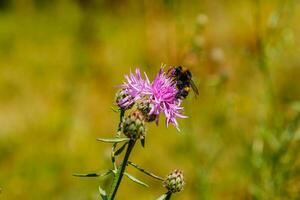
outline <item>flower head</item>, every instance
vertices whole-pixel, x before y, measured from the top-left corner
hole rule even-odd
[[[144,96],[149,93],[150,83],[150,82],[146,74],[147,73],[144,73],[145,77],[145,79],[142,78],[139,68],[136,68],[135,74],[134,75],[131,71],[130,75],[127,75],[125,76],[126,82],[125,82],[119,87],[125,90],[132,98],[133,96],[134,101],[136,101],[140,99]]]
[[[163,184],[166,189],[170,192],[172,193],[179,192],[183,189],[185,183],[184,180],[183,172],[180,170],[174,170],[174,171],[170,173],[164,181]]]
[[[150,114],[151,109],[151,105],[149,100],[144,100],[140,102],[139,102],[137,106],[137,109],[140,110],[145,117],[145,121],[147,122],[151,122],[157,120],[157,117],[159,117],[155,114]]]
[[[183,109],[181,106],[181,100],[176,97],[176,95],[178,91],[176,86],[174,82],[171,77],[167,75],[168,74],[163,71],[162,67],[154,80],[151,84],[151,89],[150,87],[151,92],[150,101],[151,109],[149,113],[150,114],[154,114],[158,116],[161,112],[165,114],[166,118],[166,125],[168,126],[169,123],[171,123],[177,128],[178,128],[178,124],[176,119],[177,117],[182,118],[186,117],[182,115],[181,112]]]
[[[120,90],[116,93],[116,103],[119,107],[120,109],[125,110],[129,109],[134,105],[134,101],[132,96],[128,94],[128,92],[126,90],[122,89]]]
[[[140,109],[145,116],[148,122],[156,120],[158,124],[159,116],[162,112],[166,118],[166,125],[173,124],[178,130],[178,124],[176,118],[185,118],[185,116],[181,114],[183,109],[181,105],[182,100],[176,97],[178,90],[174,81],[173,82],[172,74],[169,73],[170,71],[165,72],[161,66],[159,72],[151,83],[150,82],[146,73],[144,73],[145,78],[142,77],[139,68],[135,69],[135,74],[131,73],[125,76],[126,81],[120,87],[123,95],[120,101],[117,101],[118,106],[121,108],[123,107],[128,108],[132,107],[133,104],[137,102],[141,105],[138,109]]]

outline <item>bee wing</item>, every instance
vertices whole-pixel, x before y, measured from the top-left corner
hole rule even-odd
[[[198,91],[197,87],[192,79],[190,80],[191,86],[196,95],[199,95],[199,91]]]

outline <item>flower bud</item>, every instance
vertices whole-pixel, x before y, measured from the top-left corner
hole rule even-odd
[[[120,90],[116,93],[116,103],[120,109],[125,110],[132,108],[132,107],[134,104],[133,97],[128,94],[126,90],[122,89]]]
[[[127,137],[135,140],[140,138],[145,137],[145,118],[141,112],[142,111],[136,110],[129,115],[130,116],[125,117],[122,124],[123,132]]]
[[[146,122],[150,122],[154,121],[157,117],[158,116],[154,114],[150,114],[151,109],[149,101],[143,101],[139,103],[137,107],[138,110],[141,111],[142,114],[144,115],[145,119]]]
[[[164,179],[163,185],[168,191],[172,193],[179,192],[182,190],[185,183],[184,182],[184,178],[183,174],[181,170],[175,170],[169,174],[165,180]]]

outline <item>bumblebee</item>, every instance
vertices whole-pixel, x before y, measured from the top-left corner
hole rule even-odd
[[[172,76],[178,90],[177,95],[176,93],[176,98],[181,99],[185,99],[188,95],[191,89],[195,92],[196,95],[199,95],[198,89],[192,79],[192,73],[187,69],[183,69],[182,66],[177,66],[179,67],[175,67],[172,71]]]

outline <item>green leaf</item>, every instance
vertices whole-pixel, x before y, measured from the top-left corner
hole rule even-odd
[[[102,200],[108,200],[107,195],[105,191],[105,190],[102,189],[100,185],[99,188],[100,195],[102,198]]]
[[[116,156],[122,153],[128,143],[128,142],[124,143],[114,154]]]
[[[98,173],[88,173],[86,174],[73,174],[73,176],[80,177],[97,177],[101,175]]]
[[[97,138],[97,142],[98,141],[109,143],[118,143],[128,141],[131,139],[127,138]]]
[[[155,200],[165,200],[167,196],[167,194],[164,194],[162,195],[158,198]]]
[[[130,179],[136,183],[137,183],[145,187],[149,187],[147,184],[139,180],[133,176],[125,172],[124,171],[124,175],[125,175]]]
[[[130,161],[128,161],[128,164],[134,167],[138,170],[147,175],[158,180],[162,181],[165,179],[161,177],[144,169],[136,164]]]
[[[120,109],[112,107],[111,106],[112,111],[117,113],[120,112]]]
[[[110,170],[107,171],[103,173],[94,173],[80,174],[73,174],[73,176],[80,177],[102,177],[110,174],[111,173],[113,172]]]

